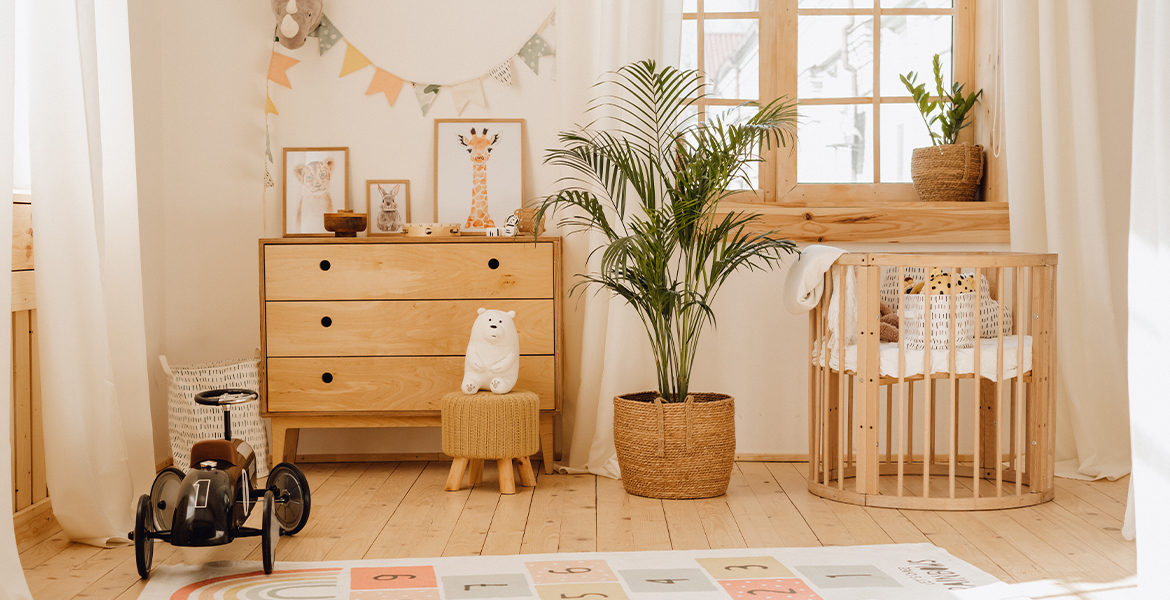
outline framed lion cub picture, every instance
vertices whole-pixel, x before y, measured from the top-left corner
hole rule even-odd
[[[331,235],[324,227],[324,214],[350,208],[349,199],[348,165],[349,147],[322,147],[318,148],[284,148],[283,195],[283,233],[286,237]]]

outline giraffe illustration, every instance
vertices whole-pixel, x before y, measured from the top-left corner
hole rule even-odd
[[[475,127],[470,129],[471,136],[459,135],[460,142],[468,151],[472,165],[473,174],[472,179],[472,202],[470,212],[464,228],[495,228],[495,224],[489,213],[486,168],[492,149],[492,145],[498,141],[499,133],[488,136],[488,129],[484,128],[481,133],[477,135]]]

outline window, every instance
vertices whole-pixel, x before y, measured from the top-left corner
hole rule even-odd
[[[800,101],[797,148],[768,152],[752,182],[759,195],[737,199],[771,202],[832,205],[879,201],[917,201],[909,179],[911,149],[930,144],[923,122],[898,76],[910,70],[919,72],[919,81],[931,80],[930,59],[937,52],[942,58],[947,83],[955,71],[958,80],[973,86],[971,0],[722,0],[688,0],[684,1],[681,65],[704,72],[708,97],[699,101],[699,118],[734,110],[745,101],[766,101],[782,95]]]

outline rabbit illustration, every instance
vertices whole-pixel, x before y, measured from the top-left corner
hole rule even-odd
[[[397,202],[397,198],[400,188],[399,186],[393,186],[389,192],[379,184],[377,188],[382,198],[378,218],[378,227],[380,232],[387,233],[398,233],[402,232],[403,218]]]

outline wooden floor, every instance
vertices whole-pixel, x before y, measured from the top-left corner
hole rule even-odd
[[[1114,598],[1097,590],[1126,589],[1135,570],[1135,545],[1119,535],[1129,481],[1088,483],[1057,478],[1056,501],[1033,507],[1003,511],[942,513],[860,507],[821,499],[806,492],[804,464],[738,462],[727,496],[694,501],[662,501],[626,495],[619,481],[587,475],[541,475],[536,489],[524,488],[514,496],[499,496],[492,469],[485,473],[485,483],[471,490],[442,492],[449,463],[402,462],[303,466],[313,488],[312,516],[305,530],[293,538],[281,538],[277,562],[416,556],[837,545],[931,542],[1007,582],[1054,580],[1053,589],[1068,592],[1047,594],[1044,598]],[[34,598],[136,598],[143,587],[135,571],[133,548],[103,549],[68,543],[59,530],[46,539],[24,541],[20,555]],[[201,563],[213,560],[259,560],[258,538],[248,538],[214,549],[177,549],[165,544],[156,545],[155,564]]]

